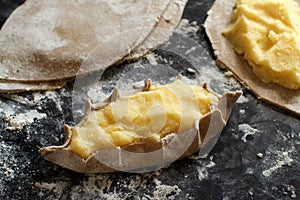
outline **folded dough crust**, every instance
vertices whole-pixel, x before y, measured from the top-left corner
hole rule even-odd
[[[69,149],[68,146],[71,142],[73,132],[71,127],[65,125],[66,139],[65,143],[60,146],[51,146],[42,148],[38,151],[48,160],[63,167],[82,173],[102,173],[118,171],[139,172],[151,171],[165,166],[177,159],[191,155],[200,149],[200,153],[207,152],[215,145],[223,128],[226,124],[231,114],[232,109],[236,101],[243,92],[237,91],[235,92],[228,92],[219,97],[218,105],[213,105],[211,111],[200,117],[189,130],[176,133],[171,133],[157,141],[151,141],[139,142],[120,147],[116,146],[103,149],[95,152],[86,159],[83,158]],[[78,125],[84,122],[88,117],[90,113],[109,104],[120,98],[120,94],[134,94],[145,91],[151,87],[150,82],[146,82],[145,86],[132,91],[123,91],[119,93],[116,88],[111,96],[105,100],[92,106],[88,101],[85,118]]]

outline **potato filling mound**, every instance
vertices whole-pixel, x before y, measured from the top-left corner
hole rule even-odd
[[[93,152],[106,148],[111,148],[115,146],[124,146],[140,142],[157,141],[169,134],[187,131],[194,127],[195,120],[200,119],[201,116],[209,112],[212,104],[218,101],[217,97],[206,89],[201,87],[191,86],[184,84],[179,79],[173,83],[166,85],[151,86],[149,90],[137,93],[131,96],[124,96],[109,104],[102,108],[90,112],[83,122],[72,128],[72,138],[67,148],[84,158],[88,158]]]
[[[298,4],[292,0],[237,0],[236,5],[231,23],[223,33],[223,35],[229,39],[233,45],[236,52],[245,56],[244,57],[252,67],[253,71],[263,82],[270,83],[276,83],[284,87],[291,89],[298,89],[300,86],[300,9]]]

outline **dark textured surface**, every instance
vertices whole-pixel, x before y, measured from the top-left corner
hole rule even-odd
[[[54,165],[43,159],[37,152],[40,147],[56,144],[60,144],[64,141],[63,124],[74,124],[72,113],[72,82],[63,89],[51,92],[13,94],[0,94],[0,101],[0,199],[226,199],[300,199],[300,122],[298,118],[257,100],[249,91],[244,90],[244,95],[235,106],[231,117],[218,142],[207,158],[197,158],[191,157],[175,162],[169,167],[152,173],[140,174],[117,173],[111,174],[89,175],[79,174]],[[158,67],[148,68],[139,66],[146,66],[153,65],[147,59],[131,64],[126,64],[110,68],[102,78],[104,90],[108,93],[112,88],[114,84],[129,85],[133,82],[142,80],[149,76],[159,82],[164,82],[168,75],[172,79],[178,73],[185,75],[193,81],[199,76],[215,74],[216,78],[208,78],[210,86],[217,91],[241,89],[239,85],[232,78],[224,78],[221,71],[214,64],[210,47],[202,27],[207,12],[214,1],[210,0],[201,1],[191,0],[187,4],[183,18],[190,22],[181,26],[180,30],[182,35],[188,36],[195,40],[206,51],[199,54],[194,54],[190,51],[193,46],[183,45],[178,45],[178,51],[191,52],[187,54],[200,63],[200,74],[192,75],[186,72],[187,63],[169,52],[160,49],[154,52],[156,59],[154,65],[164,65],[169,64],[171,70],[164,71]],[[1,25],[9,14],[21,1],[0,0]],[[37,117],[32,123],[14,124],[12,119],[16,119],[29,111],[36,111]],[[171,38],[170,42],[165,45],[167,49],[174,44],[175,40]],[[257,157],[257,153],[263,153],[262,159]]]

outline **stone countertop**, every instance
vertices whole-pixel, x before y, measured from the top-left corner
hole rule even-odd
[[[73,83],[69,83],[62,89],[54,91],[14,94],[0,94],[0,199],[153,199],[300,199],[300,122],[299,118],[258,100],[232,77],[224,76],[225,71],[218,68],[214,62],[211,49],[202,25],[213,0],[189,0],[184,13],[183,19],[178,29],[166,44],[162,46],[146,57],[134,63],[124,64],[109,68],[101,78],[101,97],[107,95],[115,85],[126,88],[149,77],[155,81],[165,83],[172,81],[178,74],[182,74],[192,83],[207,82],[212,89],[220,93],[230,90],[243,90],[244,94],[238,101],[234,108],[230,119],[226,127],[223,131],[216,145],[206,158],[200,158],[196,155],[172,163],[169,167],[156,171],[142,174],[132,174],[123,172],[110,174],[79,174],[55,165],[43,159],[38,153],[38,149],[45,146],[62,144],[64,140],[63,124],[75,125],[72,107],[72,98]],[[10,1],[0,0],[0,7],[1,25],[12,10],[23,1]],[[196,69],[196,74],[190,73],[188,68]]]

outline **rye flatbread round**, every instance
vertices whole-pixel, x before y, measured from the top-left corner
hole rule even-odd
[[[155,19],[154,14],[158,15],[158,13],[162,12],[162,14],[159,18],[159,20],[153,28],[142,28],[140,31],[144,34],[141,34],[135,44],[139,44],[133,51],[119,62],[125,61],[125,60],[129,61],[138,59],[161,44],[166,41],[175,29],[179,23],[185,6],[188,0],[153,0],[148,8],[148,12],[153,14],[152,21]],[[0,80],[0,92],[16,92],[27,91],[50,90],[57,89],[63,87],[66,81],[51,81],[25,82],[6,80]],[[153,24],[153,22],[149,23],[147,19],[143,26],[149,26],[149,24]],[[145,39],[142,35],[147,35],[148,35]],[[84,69],[87,71],[89,69]],[[143,40],[143,42],[139,41]]]
[[[212,44],[213,49],[217,60],[216,61],[219,66],[224,67],[233,72],[234,76],[239,80],[258,97],[258,98],[268,102],[285,109],[300,116],[300,89],[296,90],[287,89],[278,85],[274,84],[264,83],[252,72],[252,68],[242,56],[237,54],[234,50],[232,45],[222,34],[223,30],[227,27],[231,19],[233,11],[235,4],[235,0],[216,0],[212,8],[208,11],[208,16],[205,22],[205,26],[206,32]],[[300,6],[300,0],[297,0],[297,1]]]
[[[162,13],[153,13],[151,7],[154,2],[159,0],[148,1],[132,0],[91,0],[75,1],[53,0],[49,1],[45,0],[27,0],[24,4],[15,10],[3,26],[0,33],[0,80],[4,80],[26,82],[34,82],[60,80],[72,78],[79,74],[90,72],[101,69],[105,69],[121,59],[137,46],[141,40],[141,36],[146,36],[152,31],[143,27],[154,27]],[[101,55],[99,64],[86,69],[81,67],[81,63],[95,47]],[[164,11],[163,5],[158,11]],[[159,2],[167,2],[170,0],[162,0]]]

